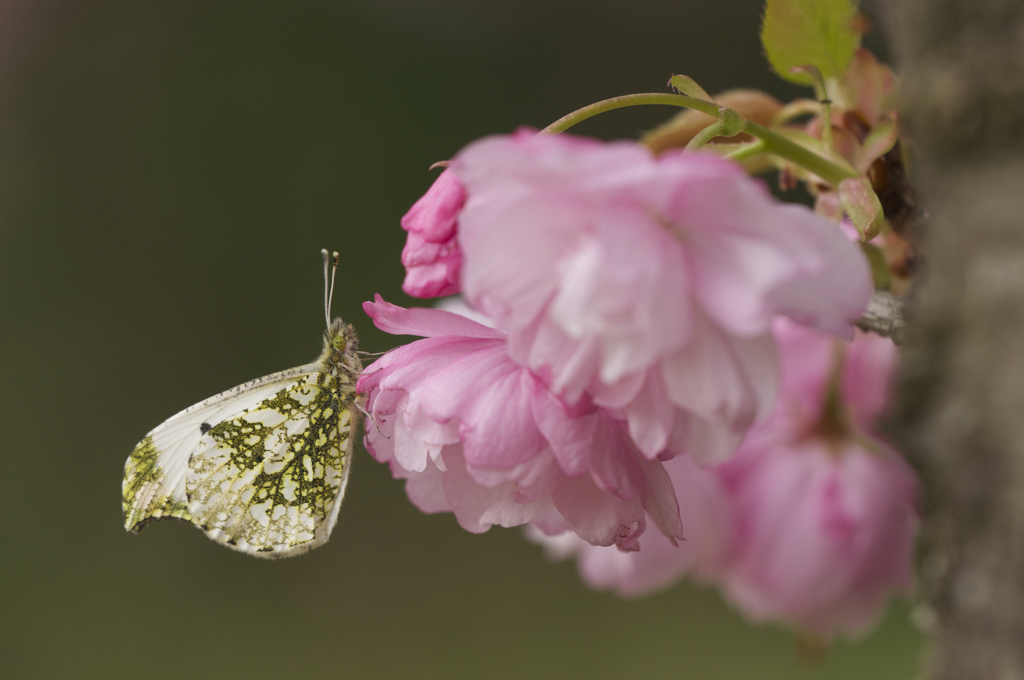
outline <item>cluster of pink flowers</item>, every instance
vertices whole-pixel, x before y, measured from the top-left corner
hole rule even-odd
[[[895,346],[887,339],[858,332],[850,344],[780,319],[775,321],[775,335],[782,358],[782,390],[772,417],[753,428],[731,460],[704,470],[684,460],[669,470],[678,490],[689,490],[689,502],[680,502],[688,550],[667,550],[664,541],[629,555],[588,544],[568,533],[551,535],[535,530],[530,535],[555,558],[577,557],[582,578],[593,587],[611,589],[627,596],[645,594],[670,585],[683,575],[720,585],[728,598],[755,620],[785,620],[826,640],[837,633],[856,637],[872,625],[892,592],[910,593],[913,585],[912,547],[917,526],[915,477],[904,460],[873,432],[883,407],[896,356]]]
[[[405,292],[421,298],[462,293],[469,314],[426,308],[401,309],[378,298],[363,305],[378,327],[390,333],[424,338],[391,351],[366,369],[357,388],[367,397],[366,447],[405,482],[410,499],[424,512],[452,512],[467,531],[523,525],[579,554],[587,582],[632,593],[668,584],[684,573],[718,580],[752,616],[785,618],[815,630],[853,629],[853,598],[906,585],[877,563],[878,552],[910,551],[912,479],[884,444],[867,446],[861,419],[829,439],[817,429],[826,393],[812,393],[809,384],[860,386],[848,403],[853,414],[863,394],[884,395],[885,381],[866,374],[839,381],[806,363],[797,388],[805,410],[790,414],[789,337],[777,328],[784,316],[798,333],[832,341],[822,331],[848,338],[873,289],[868,267],[859,249],[833,224],[801,206],[778,203],[737,165],[711,154],[674,152],[655,157],[642,145],[522,132],[483,139],[464,149],[401,223],[410,234],[402,258],[407,270]],[[806,561],[807,545],[837,562],[855,560],[859,573],[795,605],[764,562]],[[789,521],[811,523],[831,511],[827,538],[806,534],[773,544],[762,537]],[[898,528],[873,526],[894,520],[893,502],[908,513]],[[827,542],[836,533],[848,537],[835,553]],[[784,400],[773,410],[780,386],[780,347]],[[818,468],[790,473],[811,459]],[[772,491],[776,479],[789,485],[784,492]]]

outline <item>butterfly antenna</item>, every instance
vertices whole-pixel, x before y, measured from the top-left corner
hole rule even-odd
[[[328,330],[331,325],[330,312],[332,304],[334,283],[339,260],[339,253],[335,250],[332,255],[333,259],[333,268],[330,274],[330,282],[328,286],[329,252],[325,249],[321,249],[324,266],[325,306],[325,319]]]

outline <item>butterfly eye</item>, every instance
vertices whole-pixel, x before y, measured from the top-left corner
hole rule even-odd
[[[333,348],[339,351],[344,351],[346,348],[346,339],[343,335],[339,334],[334,337],[331,342]]]

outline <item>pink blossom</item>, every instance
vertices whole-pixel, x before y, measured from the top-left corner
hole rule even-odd
[[[377,461],[388,462],[395,476],[406,479],[409,498],[424,512],[452,511],[465,529],[480,533],[493,525],[514,526],[529,522],[565,526],[590,543],[635,550],[648,516],[667,537],[680,537],[679,513],[672,484],[661,462],[641,456],[620,424],[605,411],[584,400],[570,406],[553,394],[538,377],[509,357],[505,334],[453,313],[435,309],[402,309],[377,298],[363,305],[377,326],[388,333],[418,335],[425,338],[391,351],[365,370],[356,389],[368,396],[365,444]]]
[[[864,256],[832,224],[802,206],[779,204],[739,166],[710,154],[668,153],[656,158],[641,145],[521,132],[509,137],[490,137],[472,144],[458,155],[452,168],[470,193],[459,219],[459,239],[464,252],[463,288],[471,304],[508,332],[508,351],[515,361],[546,377],[551,388],[570,404],[586,396],[627,422],[630,434],[646,458],[689,452],[701,463],[727,458],[754,420],[768,415],[776,389],[776,361],[769,321],[777,312],[840,335],[850,335],[849,320],[860,315],[872,290]]]
[[[462,260],[462,252],[456,239],[459,214],[466,200],[466,192],[462,184],[449,170],[444,170],[424,196],[417,201],[401,220],[401,227],[408,232],[407,242],[402,253],[402,262],[406,269],[406,276],[402,289],[411,296],[425,298],[452,295],[460,292],[459,279]]]
[[[677,549],[657,534],[643,539],[641,551],[627,553],[586,544],[571,534],[532,527],[528,535],[556,558],[575,557],[583,580],[593,588],[611,589],[625,596],[645,594],[671,585],[684,576],[719,583],[737,606],[754,620],[783,620],[827,639],[837,633],[855,635],[864,632],[878,616],[890,593],[909,591],[913,586],[912,557],[917,518],[914,506],[916,483],[912,471],[893,450],[867,433],[883,409],[896,348],[887,339],[858,333],[853,343],[843,343],[779,319],[773,328],[782,353],[782,395],[769,421],[754,428],[732,460],[705,471],[681,455],[665,463],[678,495],[685,539]],[[829,384],[837,369],[841,378],[838,398],[847,416],[845,428],[821,428],[827,409]]]
[[[896,350],[888,340],[860,333],[844,354],[838,399],[826,399],[829,382],[837,355],[834,341],[808,330],[780,322],[777,335],[782,350],[783,392],[773,417],[752,430],[733,458],[715,469],[729,497],[735,522],[733,550],[720,577],[727,595],[753,620],[782,619],[827,639],[836,633],[861,634],[875,621],[891,592],[909,592],[913,586],[912,555],[917,522],[915,507],[916,483],[913,473],[898,454],[867,431],[883,407]]]
[[[643,538],[640,551],[625,552],[608,547],[589,545],[565,527],[560,534],[548,535],[560,527],[528,525],[527,536],[544,547],[548,555],[555,559],[576,557],[581,578],[591,588],[615,590],[619,595],[630,597],[647,594],[673,585],[686,574],[705,581],[713,577],[721,570],[731,539],[731,517],[727,498],[716,475],[695,464],[689,456],[678,456],[666,462],[665,466],[676,490],[685,541],[674,543],[662,535],[653,533]]]
[[[914,509],[915,483],[913,474],[896,453],[879,442],[870,442],[870,449],[850,439],[832,447],[822,440],[810,439],[800,442],[769,442],[754,440],[745,444],[721,472],[737,515],[737,552],[722,581],[730,598],[753,620],[784,619],[827,639],[836,633],[861,634],[875,621],[891,592],[909,592],[912,588],[912,547],[917,524]]]

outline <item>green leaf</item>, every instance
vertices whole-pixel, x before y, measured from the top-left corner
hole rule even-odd
[[[682,94],[690,97],[707,101],[712,101],[711,97],[696,81],[689,77],[684,75],[673,75],[669,82],[670,86]]]
[[[879,234],[884,224],[883,210],[880,201],[867,178],[845,179],[839,184],[839,194],[843,208],[852,223],[866,243]]]
[[[859,36],[854,29],[855,8],[850,0],[767,0],[761,35],[762,43],[773,69],[784,79],[803,85],[812,85],[812,78],[805,73],[794,73],[789,69],[810,65],[817,67],[825,78],[842,76],[859,44]]]
[[[896,124],[896,114],[892,113],[889,118],[877,126],[864,140],[859,158],[856,165],[858,170],[864,174],[875,160],[889,152],[898,140],[899,131]]]

